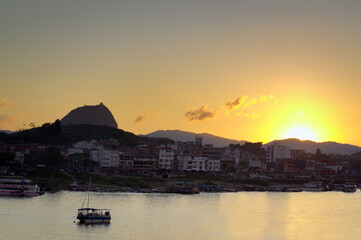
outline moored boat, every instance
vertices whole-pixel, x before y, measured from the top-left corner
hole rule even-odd
[[[103,209],[89,208],[89,195],[90,185],[91,179],[89,179],[89,186],[83,201],[82,206],[78,211],[77,218],[79,221],[79,223],[91,224],[100,223],[110,223],[111,218],[110,211],[109,209]],[[84,205],[86,198],[87,200],[87,206],[88,207],[84,208]]]
[[[109,209],[103,209],[85,208],[80,208],[82,209],[78,209],[78,213],[77,218],[78,219],[80,223],[90,224],[95,223],[110,223],[111,218],[110,214]]]
[[[343,187],[343,192],[356,192],[357,190],[357,185],[353,183],[345,183]]]
[[[311,181],[309,182],[303,185],[305,186],[300,189],[303,191],[316,192],[320,192],[325,190],[325,187],[324,187],[322,182],[320,181]]]
[[[44,193],[39,189],[41,188],[34,184],[31,184],[31,180],[29,180],[22,178],[0,178],[0,195],[15,196],[38,196],[42,194]]]

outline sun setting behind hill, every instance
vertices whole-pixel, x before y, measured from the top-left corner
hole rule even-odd
[[[69,110],[85,104],[94,105],[102,101],[111,109],[119,128],[139,134],[165,129],[180,129],[193,132],[204,132],[232,139],[267,142],[286,137],[324,141],[346,142],[361,145],[361,126],[357,121],[361,116],[359,91],[361,84],[359,80],[361,56],[359,49],[361,41],[361,4],[356,1],[331,1],[326,3],[321,1],[227,1],[223,2],[183,1],[170,2],[128,1],[123,2],[109,1],[105,4],[96,1],[36,2],[22,1],[20,9],[17,1],[0,1],[1,56],[0,128],[14,131],[34,124],[39,126],[46,122],[52,122],[67,114]]]

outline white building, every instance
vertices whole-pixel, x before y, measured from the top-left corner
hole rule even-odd
[[[201,157],[183,156],[178,156],[178,170],[185,171],[206,171],[206,164],[207,158],[205,157]]]
[[[162,169],[171,170],[174,168],[175,156],[175,152],[173,149],[167,148],[161,148],[159,154],[159,160],[158,165],[159,169]]]
[[[221,169],[221,161],[219,160],[210,160],[206,157],[200,157],[182,156],[178,156],[178,170],[185,171],[202,171],[219,172]]]
[[[278,159],[289,159],[291,156],[291,152],[290,148],[286,146],[280,145],[277,143],[275,143],[272,145],[267,146],[267,162],[275,162],[277,158]]]
[[[212,172],[219,172],[221,169],[221,161],[219,160],[207,160],[206,163],[206,170]]]
[[[108,150],[105,149],[101,150],[91,150],[90,154],[90,158],[93,162],[94,161],[98,162],[101,168],[118,168],[120,163],[120,160],[119,151],[115,150]]]

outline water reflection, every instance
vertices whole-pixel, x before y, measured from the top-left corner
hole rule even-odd
[[[319,193],[270,193],[252,192],[188,195],[164,194],[108,193],[92,193],[90,199],[90,206],[96,208],[111,208],[112,224],[86,225],[80,225],[75,222],[77,212],[84,198],[84,192],[60,192],[52,194],[47,194],[34,198],[0,198],[0,239],[76,239],[80,238],[95,239],[103,238],[144,239],[205,239],[209,240],[222,239],[352,239],[361,235],[361,231],[358,225],[361,220],[361,192],[350,194],[345,194],[341,192]]]

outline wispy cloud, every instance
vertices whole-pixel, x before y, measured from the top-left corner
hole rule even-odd
[[[188,110],[185,114],[186,119],[189,121],[202,121],[204,120],[213,118],[215,116],[216,110],[211,110],[207,111],[206,108],[206,106],[203,106],[197,109],[192,109]]]
[[[261,115],[258,113],[254,113],[250,114],[246,113],[244,115],[245,117],[255,119],[253,118],[257,118]]]
[[[253,97],[251,98],[246,95],[240,97],[233,101],[229,101],[225,103],[224,107],[225,107],[227,112],[228,111],[238,110],[236,113],[237,116],[244,116],[248,118],[256,118],[260,116],[260,114],[258,113],[254,113],[250,114],[245,112],[248,108],[254,105],[269,101],[273,101],[277,102],[274,95],[270,94],[268,95],[264,95],[262,94],[258,97]]]
[[[141,115],[137,116],[137,117],[134,121],[135,124],[139,124],[143,122],[145,120],[146,116],[147,115]]]
[[[231,111],[239,109],[242,105],[243,104],[246,102],[249,97],[246,95],[244,96],[242,96],[238,98],[232,102],[228,101],[225,104],[225,106],[227,110]]]
[[[14,122],[15,120],[15,118],[8,115],[6,115],[2,114],[1,116],[0,114],[0,128],[6,127],[8,125]]]
[[[1,98],[0,101],[0,108],[5,108],[9,106],[9,103],[5,100],[7,99]]]
[[[185,114],[186,119],[189,121],[202,121],[208,119],[214,118],[217,112],[223,112],[223,114],[228,114],[233,111],[236,116],[243,116],[247,118],[258,118],[261,114],[257,112],[252,112],[251,106],[260,104],[266,102],[273,101],[277,104],[277,100],[274,95],[270,94],[268,95],[261,95],[258,97],[250,97],[246,95],[241,96],[232,101],[226,101],[224,105],[214,109],[215,110],[207,110],[205,105],[199,108],[192,108],[188,110]]]
[[[255,98],[253,98],[251,99],[244,104],[242,108],[245,109],[252,105],[254,105],[258,103],[259,101],[259,99]]]

